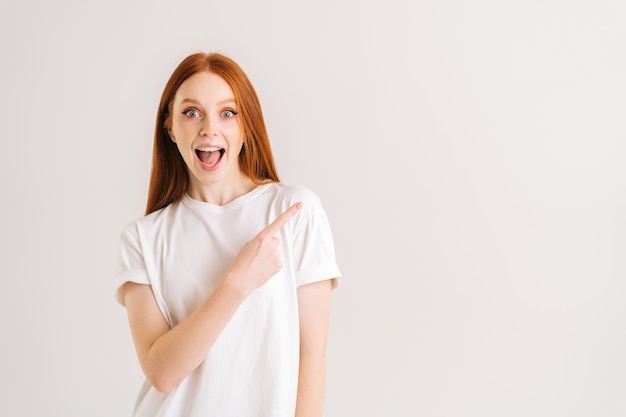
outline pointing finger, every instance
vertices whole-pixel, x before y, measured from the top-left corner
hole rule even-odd
[[[302,206],[302,202],[298,202],[291,206],[286,211],[281,214],[269,225],[261,231],[258,235],[262,237],[266,236],[270,236],[274,234],[279,231]]]

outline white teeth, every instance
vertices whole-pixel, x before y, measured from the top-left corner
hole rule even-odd
[[[208,147],[204,148],[198,148],[197,150],[205,152],[212,152],[220,150],[222,148],[214,147]]]

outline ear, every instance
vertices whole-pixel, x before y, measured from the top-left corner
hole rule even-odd
[[[163,126],[169,138],[170,138],[172,142],[176,143],[176,141],[171,128],[171,123],[168,127],[168,123],[166,122],[167,123]]]
[[[165,109],[163,114],[164,120],[162,126],[166,132],[167,136],[171,139],[172,142],[176,143],[175,137],[173,133],[172,127],[171,112],[171,102],[168,106],[167,110],[166,111]]]

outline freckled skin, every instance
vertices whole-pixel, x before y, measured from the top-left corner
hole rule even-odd
[[[199,72],[187,79],[179,88],[174,98],[172,108],[172,124],[170,132],[188,169],[190,181],[188,192],[192,198],[208,202],[221,203],[236,193],[244,193],[254,187],[253,181],[241,172],[238,157],[243,144],[243,140],[237,108],[232,90],[225,80],[215,74],[207,72]],[[214,166],[202,163],[195,151],[199,148],[206,148],[210,146],[223,149],[223,154]]]

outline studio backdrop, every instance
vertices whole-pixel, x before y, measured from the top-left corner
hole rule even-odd
[[[124,310],[112,297],[119,237],[123,225],[144,214],[156,111],[163,85],[179,61],[192,52],[216,51],[234,58],[248,74],[259,94],[282,182],[308,187],[320,196],[330,220],[343,281],[332,295],[325,416],[526,417],[626,417],[626,41],[626,3],[619,1],[552,0],[298,1],[58,1],[1,2],[0,9],[0,105],[2,214],[0,222],[2,349],[0,369],[2,416],[129,416],[143,377],[137,361]]]

